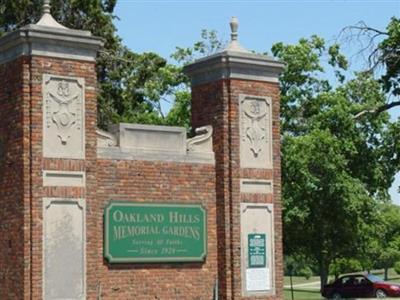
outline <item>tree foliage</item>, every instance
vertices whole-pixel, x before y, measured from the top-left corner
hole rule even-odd
[[[335,280],[336,279],[342,274],[358,272],[363,270],[362,263],[361,265],[360,261],[354,258],[336,258],[338,259],[334,259],[329,269],[329,273],[335,276]]]
[[[313,274],[313,269],[312,271],[313,262],[311,261],[305,256],[301,254],[293,254],[295,255],[291,255],[285,256],[284,261],[284,272],[285,276],[299,276],[304,277],[308,280]]]
[[[384,204],[380,206],[379,215],[379,221],[377,224],[378,230],[375,236],[377,246],[374,254],[375,262],[375,268],[384,268],[384,279],[388,281],[388,269],[394,266],[394,265],[400,258],[400,207],[392,204]]]
[[[397,96],[400,96],[400,19],[393,16],[385,31],[370,27],[362,21],[357,26],[350,26],[345,29],[351,32],[356,32],[356,34],[351,34],[351,38],[356,37],[361,43],[365,45],[359,52],[367,52],[368,57],[369,67],[365,72],[379,74],[383,89],[387,94],[393,97],[388,97],[387,102],[380,106],[372,106],[364,109],[355,116],[359,117],[367,113],[378,114],[394,107],[400,106],[400,101]]]
[[[394,269],[396,273],[396,274],[400,275],[400,261],[397,261],[394,265]]]
[[[104,47],[100,52],[97,59],[97,71],[99,88],[98,101],[98,121],[100,127],[106,128],[110,123],[127,122],[138,122],[142,123],[179,125],[189,127],[190,111],[190,93],[187,83],[187,78],[182,74],[181,67],[171,63],[155,53],[135,53],[122,44],[121,40],[118,36],[113,21],[116,17],[114,11],[116,0],[90,0],[86,1],[74,0],[53,0],[51,13],[58,22],[69,28],[87,30],[102,38],[104,42]],[[17,28],[38,21],[41,15],[42,0],[18,0],[14,1],[0,0],[0,36]],[[198,52],[205,52],[207,43],[201,41],[195,45],[194,49],[178,49],[176,56],[178,62],[189,60],[187,51],[191,50],[190,55],[194,55]],[[172,109],[168,114],[163,113],[162,102],[168,102]],[[212,39],[215,33],[204,31],[202,37]]]
[[[387,27],[387,31],[381,34],[385,36],[383,41],[379,44],[376,50],[373,54],[376,58],[375,64],[378,63],[384,65],[385,69],[385,73],[382,77],[382,82],[383,80],[385,90],[388,92],[392,92],[394,95],[399,96],[400,94],[400,19],[393,17]]]
[[[287,66],[281,77],[282,103],[282,156],[285,247],[287,254],[302,252],[317,262],[322,284],[326,283],[330,265],[340,259],[354,257],[366,244],[365,233],[376,220],[377,201],[388,201],[387,189],[391,186],[396,169],[392,166],[397,157],[395,150],[399,143],[390,137],[391,125],[387,112],[377,116],[369,114],[360,119],[354,118],[354,114],[368,106],[379,106],[385,103],[386,99],[380,83],[367,73],[355,74],[354,78],[346,80],[343,72],[347,67],[347,62],[338,45],[327,47],[323,39],[314,36],[309,39],[301,39],[298,44],[293,45],[275,44],[272,49],[275,56],[285,62]],[[336,76],[336,82],[327,79],[325,75],[329,67]],[[328,64],[321,64],[322,59],[327,57]]]

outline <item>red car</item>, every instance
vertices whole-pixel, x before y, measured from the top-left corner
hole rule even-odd
[[[380,278],[374,275],[369,274],[367,275],[362,275],[358,274],[356,275],[346,275],[339,278],[332,283],[324,286],[321,292],[322,296],[329,299],[363,298],[373,298],[400,297],[400,284],[392,284],[384,281]]]

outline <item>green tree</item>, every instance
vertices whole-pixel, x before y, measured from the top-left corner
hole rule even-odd
[[[340,274],[350,273],[362,271],[363,269],[361,262],[359,260],[352,258],[338,258],[333,260],[332,264],[330,266],[330,274],[334,275],[336,280],[338,278]]]
[[[365,247],[368,240],[364,236],[367,228],[374,224],[376,217],[377,200],[388,200],[387,190],[391,185],[396,169],[391,166],[396,157],[392,143],[397,144],[390,136],[389,129],[391,124],[387,113],[382,113],[377,116],[368,114],[360,118],[355,118],[356,113],[368,106],[378,106],[384,104],[386,99],[379,82],[367,74],[357,74],[352,80],[346,80],[343,74],[348,62],[340,52],[337,44],[327,48],[323,39],[314,36],[310,39],[302,39],[295,45],[275,44],[272,49],[274,55],[288,64],[281,77],[282,99],[282,159],[284,214],[284,240],[287,254],[301,252],[317,262],[322,285],[327,282],[330,265],[340,258],[351,258]],[[336,86],[324,77],[329,66],[336,75],[337,81]],[[324,65],[320,62],[322,57],[328,57],[328,64]]]
[[[380,210],[379,227],[379,231],[376,237],[379,244],[379,247],[375,257],[376,259],[376,267],[384,269],[384,279],[388,281],[388,269],[394,266],[394,265],[400,258],[400,207],[392,204],[383,204]]]
[[[313,274],[313,269],[312,271],[313,262],[308,259],[303,255],[299,254],[295,254],[291,256],[285,256],[284,259],[285,264],[284,265],[284,272],[285,276],[291,275],[292,276],[299,276],[304,277],[308,280]]]
[[[400,261],[397,261],[394,265],[394,269],[396,273],[396,274],[400,275]]]
[[[111,123],[124,122],[134,122],[158,124],[170,124],[188,126],[190,102],[188,98],[189,92],[187,85],[187,78],[181,73],[181,67],[171,64],[165,59],[154,53],[135,53],[123,45],[117,34],[113,21],[116,17],[113,13],[117,0],[90,0],[86,1],[64,0],[53,0],[51,12],[55,19],[66,27],[91,31],[94,35],[102,38],[104,42],[104,47],[100,52],[97,59],[97,71],[99,87],[98,102],[98,114],[99,126],[105,128]],[[0,0],[0,36],[19,27],[38,21],[41,15],[42,0],[18,0],[14,1]],[[163,114],[161,104],[163,100],[171,102],[173,109],[167,116]],[[195,51],[202,51],[203,43],[199,42]],[[180,56],[183,60],[184,53]]]
[[[400,18],[392,17],[391,21],[387,24],[386,30],[382,30],[370,27],[363,22],[361,22],[355,26],[350,26],[346,29],[351,33],[355,31],[361,42],[367,45],[361,50],[364,52],[368,52],[369,69],[365,72],[372,72],[379,71],[376,73],[380,74],[380,81],[382,82],[384,91],[395,97],[389,97],[387,102],[379,106],[371,106],[360,112],[359,115],[362,115],[366,113],[378,114],[397,106],[400,106],[400,102],[398,98],[400,94]]]
[[[369,69],[365,71],[368,73],[377,73],[383,86],[383,90],[387,95],[387,99],[385,103],[375,104],[368,104],[355,115],[355,118],[363,118],[366,114],[378,115],[400,105],[399,97],[400,91],[400,18],[393,17],[387,25],[386,30],[382,30],[370,27],[361,21],[357,26],[351,26],[347,29],[351,31],[357,30],[357,36],[365,39],[367,45],[363,50],[364,52],[369,51]],[[390,206],[383,209],[382,215],[384,216],[381,225],[380,235],[376,234],[378,238],[374,240],[372,249],[373,257],[379,257],[380,265],[385,268],[385,278],[387,278],[387,269],[392,266],[398,254],[398,246],[397,242],[393,240],[393,230],[396,230],[398,222],[390,216],[396,213],[396,209]],[[397,121],[389,124],[385,133],[386,148],[385,150],[395,154],[389,166],[391,169],[387,174],[389,178],[392,174],[400,169],[400,145],[398,141],[400,140],[400,118]],[[386,222],[385,217],[392,220],[393,222]]]
[[[400,53],[400,19],[393,17],[387,27],[387,31],[382,34],[386,35],[385,39],[378,45],[377,49],[376,62],[385,65],[385,73],[382,78],[386,92],[391,92],[398,97],[400,94],[400,59],[399,61]],[[400,101],[395,102],[397,103],[392,103],[391,107],[400,105]]]
[[[101,1],[95,0],[84,1],[62,0],[53,0],[51,12],[55,19],[68,28],[87,30],[91,31],[93,34],[102,38],[104,42],[104,48],[98,58],[97,63],[97,69],[100,91],[99,104],[100,120],[105,119],[102,115],[105,110],[104,103],[113,96],[106,87],[112,85],[117,85],[117,83],[109,74],[119,66],[114,63],[116,57],[123,49],[120,38],[116,34],[116,29],[113,23],[114,16],[113,12],[116,4],[116,0],[105,0]],[[18,0],[12,1],[4,0],[0,0],[0,36],[15,29],[38,21],[42,13],[41,9],[43,0]],[[110,61],[109,57],[115,58]]]
[[[168,123],[167,118],[163,113],[161,105],[163,100],[170,101],[174,101],[176,96],[178,97],[180,106],[185,99],[185,96],[178,93],[183,91],[181,85],[186,84],[186,78],[182,73],[180,67],[168,63],[167,60],[154,53],[147,53],[139,54],[131,52],[128,48],[123,47],[120,54],[114,58],[114,67],[108,71],[107,75],[109,79],[102,84],[102,89],[99,99],[99,113],[100,123],[103,127],[109,123],[128,122],[135,123],[160,124]],[[113,61],[112,56],[109,61]]]
[[[111,119],[113,123],[126,122],[183,126],[190,129],[190,109],[191,97],[189,80],[182,72],[182,67],[200,57],[211,54],[221,49],[224,45],[219,40],[215,31],[202,30],[201,39],[192,46],[187,48],[177,47],[175,52],[171,55],[172,63],[154,53],[136,54],[123,47],[115,62],[119,66],[107,72],[111,80],[103,85],[104,94],[99,99],[101,111],[100,112],[101,124],[107,124]],[[171,107],[167,114],[163,113],[162,101]]]

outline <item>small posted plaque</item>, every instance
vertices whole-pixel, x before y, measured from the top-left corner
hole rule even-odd
[[[248,234],[248,267],[246,270],[246,287],[247,291],[263,291],[268,290],[272,287],[270,287],[269,268],[267,268],[266,259],[266,234]]]
[[[265,268],[266,266],[266,235],[264,234],[249,234],[248,237],[248,267],[251,268]]]

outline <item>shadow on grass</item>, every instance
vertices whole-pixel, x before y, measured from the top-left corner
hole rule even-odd
[[[399,280],[400,278],[400,276],[396,276],[398,277],[391,277],[388,279],[389,281],[392,280]]]
[[[320,292],[319,290],[315,290],[314,288],[314,290],[302,289],[298,289],[294,288],[293,291],[297,293],[302,293],[302,292],[306,293],[310,293],[319,294],[320,296]],[[291,292],[290,291],[292,290],[289,288],[287,289],[284,290]]]
[[[321,295],[319,290],[298,289],[296,288],[292,290],[294,295],[293,299],[296,300],[320,300],[324,299]],[[284,291],[284,300],[292,300],[291,292],[291,288],[285,288]]]

